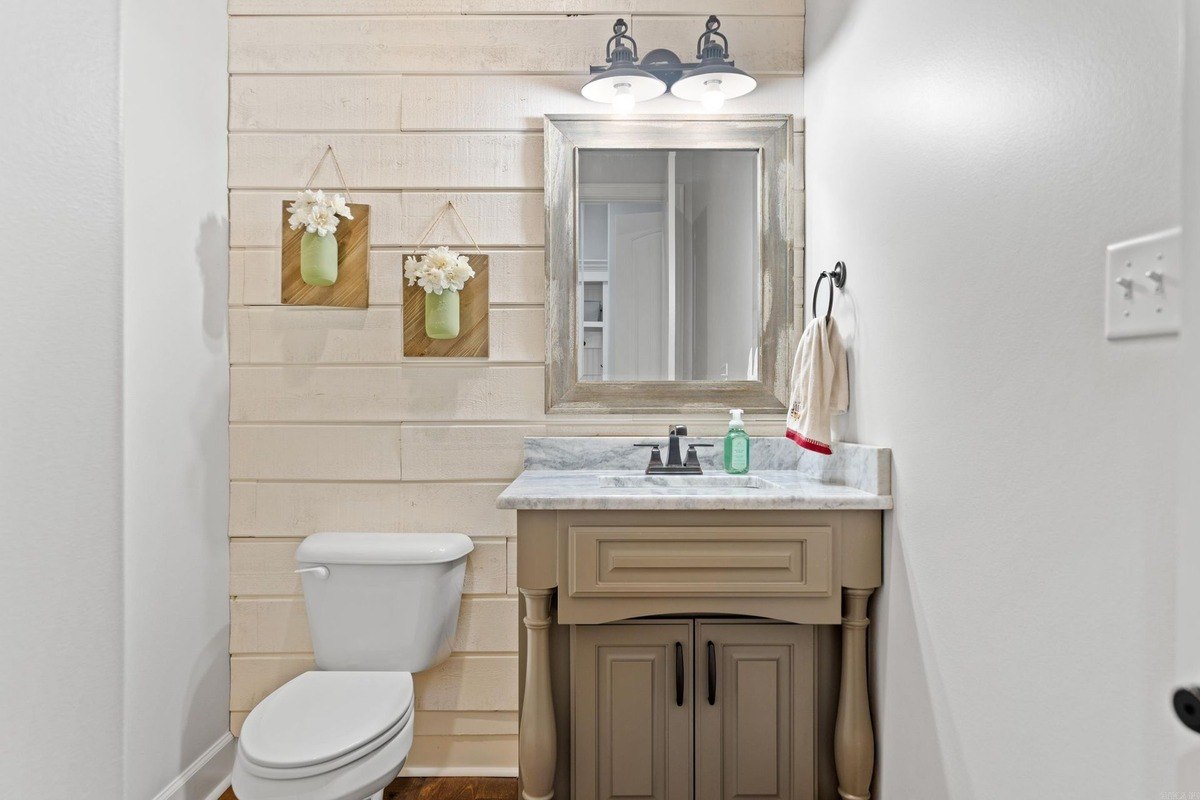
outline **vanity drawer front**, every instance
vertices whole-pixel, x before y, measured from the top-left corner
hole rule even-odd
[[[637,595],[666,597],[725,596],[829,596],[833,591],[832,529],[828,526],[673,527],[636,526],[608,527],[592,526],[570,526],[569,531],[569,594],[573,597],[627,597]]]

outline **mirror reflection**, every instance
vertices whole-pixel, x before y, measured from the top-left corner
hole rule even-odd
[[[580,150],[578,164],[577,308],[580,381],[742,381],[758,379],[761,276],[759,245],[759,164],[756,150]]]

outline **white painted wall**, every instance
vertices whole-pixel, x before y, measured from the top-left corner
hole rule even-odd
[[[1193,287],[1200,284],[1200,2],[1189,0],[1185,5],[1185,32],[1183,186],[1184,283]],[[1197,624],[1200,617],[1200,553],[1200,493],[1180,490],[1179,497],[1176,626],[1176,686],[1200,684],[1200,637]],[[1194,411],[1200,407],[1200,299],[1193,296],[1186,305],[1180,352],[1180,408],[1193,411],[1181,414],[1180,487],[1200,486],[1200,415]],[[1173,789],[1178,792],[1200,792],[1200,737],[1180,724],[1174,727],[1178,756]]]
[[[226,445],[224,119],[224,10],[99,1],[91,3],[44,2],[25,7],[0,27],[0,67],[8,78],[0,91],[0,173],[8,207],[4,254],[6,309],[1,316],[0,411],[7,425],[0,443],[0,558],[6,575],[0,586],[0,797],[87,797],[150,800],[227,730],[228,695],[225,518]]]
[[[1048,3],[1031,0],[984,4],[941,0],[813,0],[808,4],[806,74],[809,281],[840,258],[849,264],[849,281],[836,313],[852,347],[852,400],[844,437],[894,447],[897,508],[887,524],[885,585],[873,609],[880,755],[878,798],[1156,797],[1173,787],[1167,686],[1172,670],[1177,340],[1170,338],[1110,344],[1103,334],[1104,245],[1178,224],[1180,183],[1179,1]]]
[[[116,0],[79,3],[51,0],[27,5],[0,25],[0,72],[7,76],[0,86],[0,188],[6,198],[4,245],[5,309],[0,316],[0,413],[5,425],[0,440],[0,610],[0,797],[121,797],[122,534],[121,529],[121,177],[117,111],[119,66]]]
[[[122,4],[122,42],[125,197],[125,727],[125,798],[150,799],[228,732],[228,364],[227,346],[228,222],[226,191],[227,17],[222,4],[126,0]],[[193,793],[211,787],[212,775],[204,775]]]

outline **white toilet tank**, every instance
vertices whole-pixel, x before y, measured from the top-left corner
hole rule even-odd
[[[316,663],[319,670],[395,671],[418,672],[437,664],[450,654],[459,612],[467,557],[474,547],[468,536],[454,533],[405,534],[395,533],[317,533],[306,538],[296,551]]]

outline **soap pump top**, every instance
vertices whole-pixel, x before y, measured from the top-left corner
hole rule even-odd
[[[742,409],[730,409],[730,413],[729,430],[744,430],[743,413],[744,413]]]

